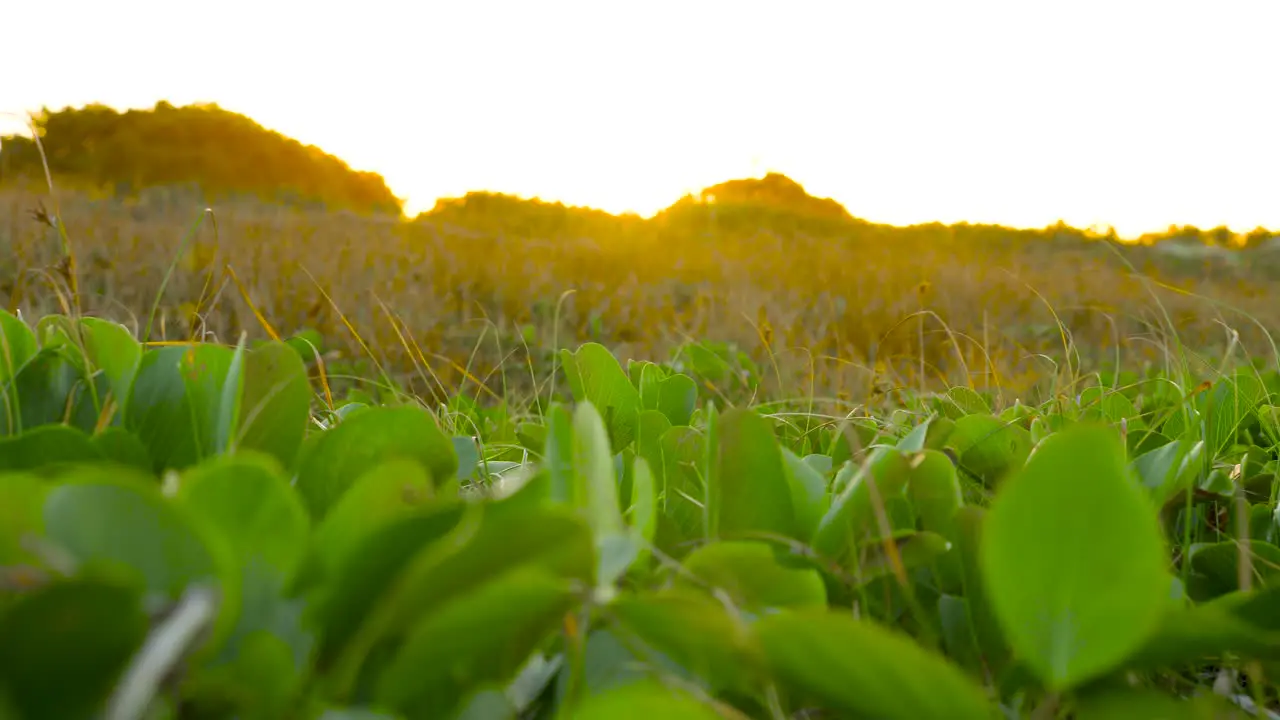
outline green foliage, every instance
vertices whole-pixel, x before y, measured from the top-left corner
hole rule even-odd
[[[991,715],[982,689],[960,669],[921,648],[912,640],[871,622],[855,620],[830,611],[807,611],[775,614],[759,622],[754,629],[762,645],[769,665],[788,689],[804,700],[817,702],[850,715],[908,719],[923,718],[969,718],[977,720]]]
[[[145,639],[148,624],[141,597],[135,590],[114,583],[86,578],[61,581],[38,590],[17,600],[0,618],[0,688],[19,718],[89,718],[97,715],[129,661]]]
[[[1045,439],[1025,469],[1010,478],[992,505],[982,543],[982,567],[993,609],[1017,655],[1052,689],[1060,690],[1081,684],[1119,665],[1154,633],[1162,610],[1168,599],[1171,579],[1166,570],[1166,552],[1155,510],[1128,471],[1119,434],[1103,426],[1077,425]]]
[[[1229,375],[1188,408],[1193,420],[1141,452],[1126,435],[1182,402],[1176,394],[1091,392],[1009,412],[971,391],[919,399],[850,431],[860,441],[833,452],[847,436],[758,408],[700,402],[698,382],[739,362],[705,347],[686,376],[677,362],[621,364],[600,344],[562,355],[571,402],[519,417],[455,398],[440,415],[411,402],[330,413],[301,355],[285,343],[143,347],[118,326],[53,317],[28,336],[15,318],[2,329],[22,349],[4,388],[25,422],[6,425],[0,441],[0,716],[99,717],[106,708],[137,708],[148,717],[291,718],[803,717],[973,718],[1051,716],[1210,716],[1250,700],[1273,708],[1275,694],[1259,671],[1280,662],[1280,554],[1273,494],[1277,445],[1264,433],[1265,383]],[[1239,669],[1255,683],[1234,694],[1198,692]]]
[[[430,475],[433,484],[439,488],[453,481],[457,467],[457,459],[452,442],[443,433],[434,419],[422,410],[406,407],[369,408],[346,419],[330,431],[314,437],[305,451],[298,470],[297,487],[313,517],[321,519],[362,473],[377,463],[400,457],[416,460]]]

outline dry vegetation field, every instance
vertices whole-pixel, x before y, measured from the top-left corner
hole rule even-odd
[[[647,221],[520,202],[425,214],[415,221],[243,201],[215,204],[206,215],[202,202],[179,191],[152,190],[128,201],[63,189],[51,200],[47,190],[8,187],[0,195],[0,304],[37,318],[63,303],[60,235],[39,208],[61,216],[75,260],[83,310],[142,329],[159,294],[152,339],[265,337],[250,303],[281,336],[312,328],[322,335],[337,376],[347,360],[352,376],[379,364],[409,391],[424,396],[491,392],[510,398],[546,379],[556,349],[594,339],[633,359],[667,359],[687,341],[729,343],[762,367],[759,396],[862,402],[897,386],[965,384],[1001,389],[1006,399],[1063,391],[1085,373],[1119,363],[1128,370],[1161,363],[1177,341],[1206,359],[1197,371],[1210,376],[1223,362],[1272,354],[1265,329],[1280,327],[1267,269],[1247,262],[1243,269],[1160,259],[1148,248],[975,226],[895,228],[862,223],[785,224],[775,217],[730,223],[703,205]]]

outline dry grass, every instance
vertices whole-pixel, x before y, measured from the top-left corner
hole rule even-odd
[[[551,236],[532,238],[430,222],[408,222],[243,203],[216,207],[185,252],[164,293],[153,335],[175,340],[204,334],[232,342],[241,330],[263,334],[226,270],[229,265],[258,309],[283,335],[308,327],[321,330],[337,357],[363,354],[333,307],[339,308],[384,366],[420,395],[436,391],[434,376],[450,391],[466,383],[464,367],[497,392],[514,392],[546,374],[554,349],[593,339],[611,345],[622,357],[664,359],[686,339],[734,342],[767,368],[765,392],[777,396],[867,397],[878,383],[1000,385],[1009,397],[1046,391],[1116,356],[1128,367],[1161,360],[1169,339],[1162,326],[1166,315],[1186,342],[1212,355],[1226,346],[1230,328],[1239,329],[1244,351],[1270,353],[1255,323],[1203,299],[1153,286],[1150,277],[1230,304],[1268,328],[1280,326],[1267,281],[1249,274],[1174,273],[1147,263],[1138,277],[1103,243],[1014,242],[994,230],[989,241],[971,242],[940,226],[901,230],[869,226],[845,236],[785,234],[764,229],[712,236],[668,224],[617,237]],[[63,191],[58,204],[77,259],[84,312],[111,317],[141,329],[165,274],[204,207],[186,197],[159,192],[128,202]],[[56,310],[57,233],[29,213],[47,197],[11,187],[0,194],[0,304],[36,315]],[[1073,341],[1072,354],[1065,354],[1059,319]]]

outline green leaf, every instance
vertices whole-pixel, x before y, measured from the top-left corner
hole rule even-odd
[[[91,718],[98,714],[133,653],[141,646],[147,634],[148,622],[140,597],[134,591],[98,580],[65,580],[19,598],[0,618],[0,693],[25,718]]]
[[[123,417],[130,391],[142,357],[142,347],[125,327],[117,323],[93,317],[86,317],[81,320],[85,351],[93,366],[103,371],[107,379],[110,390],[118,406],[116,418]]]
[[[351,642],[377,605],[419,552],[448,536],[459,524],[464,515],[464,505],[455,501],[444,505],[427,506],[407,516],[382,523],[363,536],[351,551],[345,555],[333,574],[332,581],[324,584],[314,593],[312,625],[322,633],[318,661],[321,668],[329,668]]]
[[[874,449],[864,463],[838,493],[815,533],[811,545],[819,555],[833,561],[842,562],[852,557],[859,544],[884,535],[877,520],[877,507],[883,508],[885,504],[904,495],[909,478],[910,466],[902,453],[892,448],[881,446]]]
[[[685,375],[670,373],[659,366],[648,362],[638,363],[639,371],[638,384],[641,406],[644,410],[657,411],[667,418],[672,425],[687,425],[690,421],[697,401],[697,389],[693,379]]]
[[[857,570],[859,578],[864,584],[877,578],[887,576],[894,572],[894,563],[899,563],[908,572],[918,567],[937,566],[944,557],[949,557],[950,546],[948,540],[942,536],[932,532],[922,532],[908,529],[896,531],[892,537],[896,558],[892,561],[882,541],[866,548],[864,557],[860,560]]]
[[[660,442],[663,464],[664,485],[661,496],[663,510],[662,517],[678,529],[682,538],[689,539],[705,537],[707,525],[706,518],[706,492],[702,476],[705,439],[703,435],[693,428],[681,426],[672,428],[663,434]]]
[[[640,408],[640,398],[638,392],[612,353],[602,345],[595,343],[584,343],[574,353],[562,348],[560,355],[564,370],[574,398],[579,403],[590,402],[601,415],[607,428],[611,447],[621,450],[634,440]]]
[[[945,454],[936,450],[926,450],[910,458],[908,489],[911,500],[923,529],[932,531],[951,538],[955,514],[963,504],[962,492],[955,466]]]
[[[547,472],[547,499],[554,503],[574,504],[576,488],[575,470],[573,457],[574,447],[573,417],[563,405],[555,404],[550,407],[546,415],[547,430],[544,451],[544,466]]]
[[[234,417],[239,396],[240,380],[239,363],[242,357],[242,350],[240,346],[235,349],[208,344],[190,346],[181,357],[178,367],[185,389],[187,405],[190,409],[196,441],[196,461],[223,451],[220,441],[225,432],[224,417]]]
[[[1271,588],[1261,591],[1233,592],[1194,606],[1171,603],[1162,615],[1158,631],[1125,664],[1135,671],[1164,669],[1208,661],[1230,654],[1265,660],[1280,660],[1280,628],[1274,623],[1274,609],[1280,598],[1280,588]],[[1261,615],[1270,622],[1257,622],[1257,614]]]
[[[476,470],[480,463],[480,450],[477,439],[471,436],[455,436],[451,438],[458,461],[458,468],[455,475],[460,481],[475,478]]]
[[[214,450],[215,426],[221,401],[221,390],[233,353],[227,348],[211,345],[190,346],[168,346],[144,353],[126,406],[125,427],[137,435],[154,461],[154,471],[158,473],[170,468],[180,470],[194,464]]]
[[[1080,720],[1243,720],[1254,716],[1222,698],[1206,692],[1187,698],[1170,696],[1151,689],[1113,689],[1089,694],[1077,701],[1074,717]]]
[[[750,410],[733,408],[720,415],[717,422],[718,438],[713,457],[708,492],[716,536],[729,538],[746,536],[755,533],[774,533],[790,537],[798,536],[791,486],[784,468],[782,456],[769,421]]]
[[[688,574],[677,574],[676,584],[691,590],[716,589],[724,592],[739,607],[754,612],[775,608],[825,607],[827,602],[826,589],[820,574],[812,568],[786,565],[779,560],[775,549],[766,543],[751,541],[720,541],[701,546],[684,558],[683,565]]]
[[[230,359],[226,374],[221,382],[215,423],[212,429],[213,439],[212,452],[218,454],[233,453],[236,448],[240,418],[240,407],[244,386],[244,375],[243,371],[245,347],[243,334]]]
[[[634,564],[640,566],[647,562],[656,531],[658,514],[657,510],[657,491],[650,467],[643,457],[638,457],[634,460],[632,490],[632,496],[628,513],[631,531],[636,538],[639,548]]]
[[[1245,370],[1240,370],[1217,381],[1207,396],[1204,412],[1205,432],[1205,441],[1209,452],[1217,456],[1231,443],[1240,425],[1266,397],[1266,391],[1255,374]]]
[[[659,488],[663,487],[664,479],[664,465],[662,452],[661,439],[673,426],[669,419],[659,412],[646,410],[640,413],[638,422],[636,442],[636,452],[638,456],[645,458],[654,474]]]
[[[946,447],[954,452],[962,469],[988,486],[994,486],[1004,477],[1022,467],[1029,455],[1032,447],[1031,433],[1019,425],[1005,422],[996,417],[985,415],[967,415],[956,420],[954,428],[947,440]]]
[[[596,560],[589,525],[569,508],[525,506],[513,500],[471,506],[460,524],[410,550],[407,542],[413,535],[394,543],[381,541],[386,532],[370,538],[377,541],[383,557],[373,560],[364,548],[350,554],[345,569],[339,572],[331,585],[342,604],[326,602],[324,612],[330,629],[322,657],[339,660],[333,675],[337,689],[349,686],[369,658],[376,662],[378,648],[402,636],[418,619],[510,571],[531,566],[562,578],[574,587],[585,588],[593,584]],[[349,583],[363,585],[363,589],[348,588]],[[367,665],[362,674],[370,677]]]
[[[460,711],[454,716],[454,720],[519,720],[519,714],[502,688],[491,683],[487,685],[481,685],[479,690],[473,693],[462,703]]]
[[[246,454],[239,456],[218,458],[189,469],[182,479],[178,501],[194,515],[202,517],[225,536],[243,566],[257,558],[283,576],[290,576],[298,567],[307,549],[309,522],[305,509],[270,456]]]
[[[699,593],[684,591],[669,591],[656,595],[627,595],[618,598],[608,609],[617,621],[614,630],[619,639],[630,644],[637,643],[642,657],[657,654],[656,660],[664,657],[677,666],[701,679],[712,692],[731,691],[751,695],[758,692],[764,669],[760,651],[743,620],[730,615],[722,604]]]
[[[219,646],[232,626],[239,611],[240,589],[234,558],[225,540],[204,522],[179,505],[167,501],[149,479],[109,467],[80,469],[49,490],[42,510],[46,537],[84,568],[133,578],[152,600],[176,601],[188,586],[197,583],[218,587],[220,595],[219,616],[210,639],[210,646]]]
[[[13,437],[0,437],[0,471],[38,470],[56,465],[100,461],[103,455],[83,431],[67,425],[43,425]]]
[[[317,441],[305,450],[299,466],[296,487],[314,519],[322,519],[357,478],[378,463],[396,458],[414,459],[429,471],[434,485],[438,488],[455,479],[457,458],[451,441],[441,430],[432,416],[425,411],[411,406],[395,407],[372,407],[347,419],[334,428],[319,435]]]
[[[484,506],[478,524],[451,539],[458,541],[423,549],[406,568],[394,592],[385,596],[377,614],[385,632],[406,628],[420,615],[507,572],[523,566],[532,566],[567,580],[589,586],[595,579],[596,558],[589,526],[576,514],[563,508],[549,507],[534,509],[507,506],[500,502]]]
[[[945,454],[936,450],[928,449],[910,458],[910,472],[908,482],[908,490],[914,510],[923,529],[937,534],[953,543],[957,541],[956,514],[963,505],[962,492],[955,466]],[[958,552],[952,552],[937,558],[936,567],[939,582],[948,592],[959,592],[962,585],[962,571]]]
[[[1156,631],[1171,579],[1166,571],[1166,552],[1155,510],[1126,465],[1123,441],[1110,427],[1076,424],[1047,438],[1023,470],[1008,478],[991,506],[982,539],[981,564],[989,598],[1004,631],[1019,657],[1053,690],[1063,690],[1096,677],[1119,665]]]
[[[980,394],[968,387],[962,386],[953,387],[942,399],[941,406],[945,416],[951,419],[956,420],[964,416],[973,415],[988,415],[992,412],[990,407]]]
[[[8,311],[0,309],[0,388],[12,379],[23,365],[37,354],[39,347],[35,334],[28,326]],[[0,403],[0,412],[4,408]]]
[[[923,422],[915,427],[897,443],[896,448],[905,453],[914,453],[919,452],[924,449],[932,419],[927,419]]]
[[[240,403],[238,424],[239,432],[236,447],[242,450],[256,450],[270,454],[286,469],[294,468],[309,420],[311,397],[311,389],[305,366],[297,353],[283,342],[269,342],[249,351],[245,356],[243,372],[243,392]]]
[[[943,648],[947,656],[960,665],[971,670],[981,667],[981,654],[976,631],[971,616],[968,599],[948,594],[942,594],[938,596],[937,610]]]
[[[78,385],[84,381],[84,377],[76,363],[72,360],[70,348],[59,347],[41,349],[18,370],[13,378],[3,389],[10,411],[0,413],[0,436],[33,429],[45,425],[62,423],[72,417],[73,402]]]
[[[331,572],[342,565],[369,534],[387,522],[413,513],[434,499],[434,489],[426,472],[418,462],[411,459],[400,458],[387,461],[374,466],[357,478],[317,527],[312,542],[317,561],[325,572]]]
[[[571,607],[575,599],[569,584],[538,567],[524,567],[505,573],[425,614],[412,628],[399,652],[377,679],[376,695],[381,703],[415,717],[449,717],[473,689],[492,682],[503,682],[512,679],[536,647],[556,629],[561,618]]]
[[[983,533],[987,509],[973,505],[967,505],[960,508],[955,515],[956,529],[956,547],[961,573],[963,592],[971,626],[984,663],[995,672],[1003,670],[1011,659],[1007,641],[991,606],[986,583],[981,570],[981,553]]]
[[[564,670],[557,673],[555,695],[557,705],[563,707],[569,702],[570,684],[576,680],[584,696],[598,694],[648,677],[654,670],[619,640],[611,630],[602,627],[591,630],[582,649],[581,676],[575,679],[571,670]]]
[[[1133,459],[1130,464],[1142,485],[1149,489],[1152,497],[1158,505],[1162,505],[1182,494],[1194,481],[1201,467],[1201,456],[1204,446],[1201,441],[1189,446],[1187,441],[1180,440],[1171,442],[1149,451]]]
[[[829,509],[829,500],[826,481],[821,473],[813,466],[816,461],[809,458],[818,458],[826,456],[811,456],[803,459],[784,446],[781,450],[788,484],[795,513],[798,532],[802,538],[810,538],[820,525],[823,517]]]
[[[183,684],[185,708],[195,715],[200,715],[204,705],[211,706],[205,712],[212,714],[218,711],[231,713],[228,705],[233,705],[235,717],[258,720],[266,720],[288,716],[301,678],[296,668],[295,649],[275,631],[255,629],[243,633],[233,654],[218,664],[205,666],[186,678]]]
[[[576,709],[573,716],[579,720],[615,720],[626,717],[641,718],[661,718],[665,720],[723,720],[724,716],[706,704],[684,692],[664,685],[654,680],[644,680],[628,684],[591,696]]]
[[[987,720],[993,715],[984,691],[955,666],[919,646],[908,637],[878,625],[833,612],[808,610],[780,612],[761,619],[753,628],[770,668],[794,697],[795,704],[814,702],[848,716],[911,720],[962,720]]]
[[[574,473],[573,497],[575,506],[584,511],[597,538],[623,533],[625,525],[621,515],[613,459],[603,419],[590,401],[584,401],[575,408],[573,419],[572,452],[572,465]]]
[[[0,473],[0,566],[35,563],[36,557],[23,547],[23,538],[28,535],[38,536],[43,533],[42,507],[49,485],[34,475],[22,473]]]
[[[1080,392],[1078,402],[1083,412],[1081,419],[1096,422],[1118,422],[1123,419],[1135,418],[1138,413],[1131,400],[1121,393],[1094,386],[1086,388]]]
[[[114,426],[105,428],[91,438],[91,442],[104,459],[150,474],[153,470],[153,464],[146,447],[138,437],[122,427]]]
[[[1193,544],[1188,551],[1192,569],[1208,578],[1217,593],[1225,593],[1240,588],[1240,565],[1243,556],[1249,559],[1248,571],[1253,585],[1263,587],[1273,584],[1280,576],[1280,547],[1265,542],[1254,540],[1245,548],[1237,539],[1214,543]]]

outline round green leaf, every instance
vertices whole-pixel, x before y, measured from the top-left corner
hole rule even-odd
[[[312,543],[317,561],[328,572],[341,565],[362,539],[385,522],[410,514],[434,497],[434,489],[426,472],[415,460],[399,458],[376,465],[359,477],[318,525]]]
[[[33,563],[36,559],[23,545],[22,538],[29,534],[39,536],[43,530],[42,506],[49,486],[37,476],[23,473],[0,473],[0,566]]]
[[[1172,696],[1148,689],[1126,689],[1105,690],[1087,695],[1077,702],[1073,716],[1079,720],[1127,720],[1148,719],[1171,720],[1245,720],[1255,715],[1208,691],[1188,698]]]
[[[322,633],[319,661],[322,667],[331,665],[352,640],[377,604],[384,599],[388,589],[404,572],[409,562],[423,549],[447,536],[458,525],[466,507],[457,501],[447,505],[427,506],[409,515],[384,522],[360,539],[356,549],[343,556],[343,560],[333,573],[332,581],[324,584],[317,592],[313,606],[313,625]]]
[[[989,486],[995,485],[1004,477],[1022,466],[1029,455],[1033,444],[1030,432],[1021,426],[990,415],[967,415],[956,420],[954,427],[946,442],[946,447],[954,452],[962,469]]]
[[[146,447],[138,437],[122,427],[112,426],[103,429],[91,438],[92,443],[106,460],[137,469],[149,474],[153,471],[153,464]]]
[[[784,611],[761,619],[753,626],[771,670],[793,694],[797,703],[815,702],[849,716],[909,720],[989,720],[992,714],[983,689],[951,663],[917,645],[911,638],[878,625],[831,611]]]
[[[863,465],[857,467],[851,464],[844,466],[855,473],[838,492],[814,534],[811,545],[820,555],[834,561],[846,560],[860,544],[883,535],[875,510],[904,495],[909,478],[910,465],[904,455],[898,450],[882,446],[874,449]]]
[[[45,425],[62,423],[74,415],[74,406],[71,402],[84,376],[72,355],[73,351],[67,346],[41,349],[19,368],[10,382],[3,389],[5,397],[0,399],[0,436],[33,429]]]
[[[167,501],[145,476],[135,476],[117,469],[85,469],[69,476],[47,493],[43,515],[46,537],[80,563],[91,567],[104,566],[115,572],[122,571],[135,578],[147,593],[175,602],[187,586],[194,583],[207,583],[219,587],[221,605],[213,639],[215,645],[229,629],[239,611],[239,579],[231,552],[223,538],[181,506]]]
[[[606,425],[611,446],[617,450],[629,445],[635,436],[638,415],[641,408],[639,393],[612,353],[599,343],[583,343],[575,353],[563,348],[560,353],[563,368],[575,401],[580,402],[589,402],[598,410]]]
[[[35,334],[28,326],[8,311],[0,308],[0,387],[13,378],[21,367],[37,353],[39,348]],[[0,410],[4,410],[1,403]]]
[[[787,480],[790,490],[798,530],[802,538],[810,538],[821,523],[822,518],[829,509],[829,501],[827,484],[822,472],[814,466],[818,458],[830,461],[824,456],[812,456],[802,458],[784,446],[781,450],[784,462]]]
[[[712,692],[727,690],[750,695],[758,690],[764,671],[760,651],[743,618],[730,615],[723,604],[700,593],[675,590],[658,595],[622,596],[608,608],[616,619],[615,634],[629,644],[639,641],[645,656],[660,653],[681,669],[701,679]]]
[[[535,566],[548,573],[586,586],[595,580],[596,557],[589,525],[576,514],[559,507],[528,508],[514,505],[509,500],[483,506],[478,525],[467,534],[466,543],[441,543],[449,546],[420,553],[402,574],[395,592],[384,595],[378,613],[387,619],[381,625],[391,632],[406,628],[425,611],[511,570],[525,566]]]
[[[305,366],[297,352],[283,342],[270,342],[247,352],[244,359],[242,396],[240,401],[236,448],[262,451],[273,456],[285,468],[292,468],[302,444],[310,414],[311,390]]]
[[[598,539],[621,533],[625,525],[620,508],[614,463],[605,424],[596,407],[589,400],[578,404],[573,412],[571,451],[573,473],[572,502],[585,513]]]
[[[103,455],[87,435],[79,429],[65,425],[44,425],[30,430],[14,437],[0,438],[0,471],[38,470],[53,465],[100,461]]]
[[[129,396],[131,387],[142,357],[142,347],[127,329],[118,323],[91,317],[81,319],[85,351],[92,365],[103,371],[108,381],[108,387],[118,406],[116,417],[121,417]]]
[[[661,718],[665,720],[723,720],[724,716],[703,702],[684,692],[652,680],[641,680],[591,696],[576,709],[572,716],[580,720],[614,720],[625,717],[644,718]]]
[[[717,418],[718,441],[714,449],[708,492],[715,536],[732,537],[758,533],[772,533],[792,537],[798,535],[791,488],[778,444],[769,421],[751,410],[735,408],[726,411]]]
[[[685,558],[683,564],[690,577],[682,573],[677,575],[677,584],[693,589],[714,588],[727,593],[737,606],[755,612],[770,608],[826,607],[826,590],[821,576],[815,569],[799,566],[789,567],[780,562],[773,547],[763,542],[745,541],[720,541],[699,547]]]
[[[0,619],[0,696],[6,695],[10,704],[25,718],[89,718],[97,715],[134,652],[141,646],[147,634],[148,620],[136,591],[96,580],[72,580],[56,583],[17,600]]]
[[[225,537],[243,566],[255,557],[285,576],[292,575],[308,547],[309,518],[297,497],[270,457],[246,454],[232,457],[220,457],[190,468],[182,479],[178,501],[193,515],[202,517]]]
[[[1050,687],[1059,691],[1099,676],[1120,664],[1155,632],[1167,600],[1170,578],[1166,571],[1166,552],[1155,509],[1126,464],[1124,444],[1116,431],[1108,427],[1080,423],[1048,437],[1023,470],[1008,478],[992,504],[983,533],[979,557],[990,603],[1016,654]]]
[[[570,584],[537,567],[524,567],[496,577],[426,614],[411,630],[395,658],[378,677],[376,694],[381,702],[414,717],[450,717],[472,690],[487,683],[510,681],[536,647],[556,629],[562,616],[572,608],[575,598]]]
[[[169,346],[145,352],[135,376],[126,408],[125,427],[137,435],[153,460],[155,472],[188,467],[214,450],[218,413],[222,400],[222,387],[233,357],[233,351],[222,346],[200,345],[191,347]]]
[[[452,441],[441,430],[432,416],[424,410],[410,406],[394,407],[371,407],[345,420],[333,429],[325,432],[305,452],[300,462],[296,487],[314,519],[322,519],[358,477],[380,463],[395,458],[415,459],[428,470],[436,487],[453,480],[457,469],[457,460]]]

